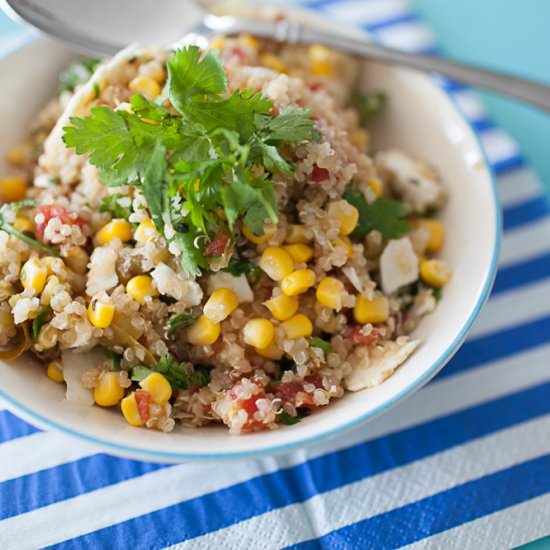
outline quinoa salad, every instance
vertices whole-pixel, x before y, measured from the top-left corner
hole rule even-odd
[[[70,65],[59,79],[59,94],[35,117],[28,139],[7,151],[8,171],[0,176],[0,368],[6,369],[24,353],[32,353],[51,382],[64,385],[67,399],[84,405],[112,408],[132,426],[171,432],[178,422],[189,428],[223,423],[234,435],[293,425],[348,392],[375,387],[392,375],[420,343],[409,336],[422,318],[434,310],[452,271],[437,255],[444,245],[444,226],[437,217],[448,196],[437,172],[429,163],[396,149],[378,151],[368,132],[375,116],[383,123],[384,95],[376,90],[364,94],[358,90],[359,61],[318,45],[294,46],[243,36],[214,38],[206,51],[191,45],[174,51],[131,46],[107,61],[83,60]]]

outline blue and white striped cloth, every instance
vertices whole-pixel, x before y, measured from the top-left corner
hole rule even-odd
[[[504,216],[504,235],[500,267],[493,294],[463,348],[433,382],[388,414],[339,439],[285,456],[230,463],[220,467],[210,464],[157,465],[118,458],[99,453],[97,449],[57,433],[40,432],[4,409],[0,414],[0,547],[4,550],[49,547],[62,549],[131,548],[145,549],[172,548],[270,549],[275,548],[392,548],[410,545],[416,548],[499,549],[512,547],[550,534],[550,208],[539,183],[510,138],[491,123],[475,93],[455,84],[443,82],[475,127],[497,175]],[[405,0],[321,1],[309,3],[334,17],[362,25],[387,44],[418,51],[437,53],[433,35],[409,10]]]

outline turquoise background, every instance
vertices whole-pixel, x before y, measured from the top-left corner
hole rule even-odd
[[[450,57],[514,72],[520,75],[538,79],[550,84],[550,0],[411,0],[414,8],[433,28],[446,54]],[[492,94],[483,93],[489,111],[496,123],[507,130],[519,143],[522,151],[537,171],[540,177],[550,192],[550,114]]]
[[[510,71],[550,83],[550,0],[459,0],[411,0],[413,7],[434,29],[446,54],[453,58],[477,63]],[[495,121],[509,132],[519,143],[523,152],[536,170],[550,192],[550,115],[524,105],[487,93],[483,93],[489,111]],[[17,26],[0,13],[0,32],[15,31]]]

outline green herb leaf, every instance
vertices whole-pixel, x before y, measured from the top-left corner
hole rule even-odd
[[[38,339],[40,332],[42,328],[49,320],[52,313],[52,310],[50,306],[46,306],[40,310],[38,314],[35,318],[32,323],[32,330],[31,328],[32,339],[36,341]]]
[[[282,110],[278,116],[264,119],[265,123],[264,127],[261,131],[262,135],[267,142],[272,143],[284,143],[282,142],[301,144],[308,143],[312,141],[318,141],[320,135],[308,110],[291,107],[287,107]]]
[[[245,274],[249,279],[253,281],[257,279],[261,273],[261,269],[255,264],[246,260],[243,260],[232,257],[227,267],[222,270],[227,272],[236,277]]]
[[[277,420],[279,424],[291,426],[297,424],[307,415],[298,413],[296,416],[293,416],[284,411],[283,411],[277,415]]]
[[[180,363],[173,357],[168,355],[160,359],[158,363],[152,368],[138,366],[133,368],[131,374],[131,380],[139,382],[145,378],[152,372],[158,372],[164,375],[174,389],[188,389],[194,386],[204,386],[208,384],[210,380],[210,367],[203,365],[198,365],[194,367],[189,363]]]
[[[115,371],[119,371],[121,370],[121,366],[122,356],[110,350],[105,350],[105,355],[107,359],[111,360],[113,370]]]
[[[201,249],[196,244],[196,239],[198,235],[190,232],[185,233],[178,233],[173,239],[175,243],[180,251],[180,262],[184,272],[192,276],[198,276],[201,272],[201,267],[206,267],[207,263]]]
[[[352,237],[361,238],[371,231],[376,230],[380,231],[385,239],[398,239],[407,234],[411,230],[410,226],[405,219],[407,213],[403,205],[393,199],[379,198],[373,203],[369,204],[364,195],[360,190],[351,188],[344,193],[343,198],[356,207],[359,213],[359,220],[357,226],[352,234]]]
[[[115,193],[117,194],[106,195],[102,200],[99,210],[100,212],[109,213],[113,219],[123,219],[128,220],[131,213],[130,208],[124,207],[119,204],[120,199],[125,199],[129,198],[125,195]]]
[[[63,72],[62,72],[59,78],[59,92],[65,91],[74,92],[75,88],[79,85],[86,83],[94,73],[100,61],[96,59],[85,59],[72,64]]]
[[[166,331],[168,337],[173,337],[176,333],[185,328],[189,326],[197,319],[196,315],[184,313],[180,313],[171,317],[168,321]]]
[[[383,92],[375,91],[376,92],[361,94],[356,97],[356,106],[360,114],[361,122],[364,126],[367,124],[384,109],[387,101],[387,96]]]
[[[325,356],[332,352],[332,346],[330,343],[323,339],[318,337],[311,337],[310,340],[310,345],[311,347],[315,347],[320,349],[324,352]]]
[[[432,294],[437,302],[438,302],[441,300],[443,293],[443,289],[440,287],[433,287],[432,290]]]
[[[164,225],[162,215],[165,208],[164,201],[165,197],[164,186],[164,177],[166,169],[166,162],[165,158],[166,150],[164,146],[159,141],[155,145],[148,163],[145,169],[143,181],[143,193],[147,203],[151,217],[157,228],[162,231]]]

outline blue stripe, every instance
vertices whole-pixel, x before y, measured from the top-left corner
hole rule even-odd
[[[496,128],[492,121],[486,118],[472,119],[474,120],[468,118],[465,113],[461,109],[462,114],[468,119],[470,124],[477,133],[490,130]]]
[[[336,530],[319,539],[287,547],[294,550],[307,550],[319,548],[350,548],[351,540],[354,548],[375,549],[392,549],[407,545],[469,522],[540,496],[550,492],[550,455],[545,455],[466,483],[424,499]]]
[[[389,18],[387,19],[369,22],[362,25],[363,29],[369,32],[376,32],[376,31],[400,24],[418,22],[417,16],[411,13],[403,13],[403,14]]]
[[[493,294],[498,294],[517,287],[534,283],[545,278],[550,277],[550,253],[532,258],[520,263],[510,265],[499,269],[493,289]]]
[[[291,504],[305,501],[313,496],[412,462],[527,420],[550,413],[549,383],[394,433],[337,452],[322,456],[293,467],[266,474],[201,497],[195,498],[59,544],[52,547],[58,549],[88,549],[108,547],[134,547],[156,549],[214,531]]]
[[[40,431],[40,430],[20,419],[5,409],[4,411],[0,411],[0,444],[20,437],[27,436]]]
[[[443,89],[444,90],[449,93],[455,93],[469,89],[467,86],[460,82],[449,79],[443,76],[439,76],[440,84]]]
[[[0,498],[0,519],[4,519],[14,516],[111,485],[156,471],[167,466],[163,465],[136,461],[99,454],[16,478],[0,483],[0,495],[9,495],[9,498]]]
[[[505,209],[503,212],[503,229],[508,230],[520,225],[536,221],[546,216],[550,213],[550,209],[547,197],[543,193],[537,197]]]
[[[525,167],[525,160],[519,152],[518,154],[505,158],[493,163],[491,163],[493,171],[498,175],[520,168]]]
[[[491,361],[495,361],[546,344],[550,341],[550,317],[545,317],[526,322],[498,332],[476,338],[468,339],[446,367],[438,374],[436,380],[465,371]]]

